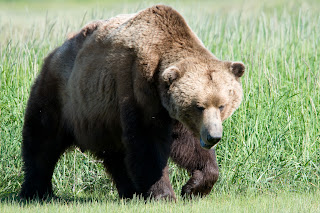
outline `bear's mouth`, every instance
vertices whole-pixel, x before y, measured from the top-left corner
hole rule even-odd
[[[212,148],[215,144],[207,144],[205,141],[204,142],[200,136],[200,143],[201,147],[208,150]]]

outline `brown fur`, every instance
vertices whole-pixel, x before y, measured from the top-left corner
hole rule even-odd
[[[84,150],[89,150],[104,161],[104,165],[113,178],[121,197],[132,197],[134,193],[141,194],[145,197],[176,199],[169,181],[166,165],[171,150],[171,158],[194,174],[183,190],[183,194],[208,194],[219,176],[214,152],[201,149],[198,138],[202,138],[205,149],[212,146],[222,137],[222,121],[231,115],[240,104],[242,91],[239,79],[244,71],[244,64],[220,61],[206,49],[178,12],[167,6],[158,5],[135,14],[123,15],[103,21],[92,22],[83,28],[78,34],[72,35],[63,45],[52,52],[45,61],[43,68],[33,87],[26,112],[23,134],[23,146],[22,151],[25,164],[25,180],[21,193],[22,197],[42,196],[46,193],[52,193],[51,178],[54,166],[60,155],[66,148],[74,144]],[[198,164],[191,163],[192,159],[201,159]],[[49,153],[55,147],[48,157],[39,153]],[[45,134],[38,131],[48,132]]]

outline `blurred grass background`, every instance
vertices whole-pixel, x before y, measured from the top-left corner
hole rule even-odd
[[[183,15],[191,27],[209,49],[219,58],[224,60],[243,61],[246,66],[246,72],[242,80],[244,91],[243,103],[233,116],[224,123],[224,137],[217,147],[217,154],[220,170],[220,177],[209,198],[214,198],[216,194],[232,193],[239,194],[272,194],[282,192],[318,192],[320,185],[319,178],[320,148],[319,114],[320,110],[320,52],[320,1],[312,0],[284,0],[256,1],[252,0],[196,1],[98,1],[92,0],[68,1],[58,0],[47,2],[36,0],[1,1],[0,6],[0,154],[0,198],[15,195],[19,191],[23,178],[20,152],[21,142],[21,132],[25,106],[29,95],[30,87],[41,67],[43,59],[48,53],[63,42],[69,33],[77,31],[86,23],[98,19],[106,19],[120,13],[131,13],[158,3],[166,4],[174,7]],[[117,200],[117,192],[100,163],[88,153],[82,153],[76,149],[63,155],[56,168],[53,179],[55,193],[59,196],[77,198],[92,196],[97,198],[104,196],[111,200]],[[171,163],[170,168],[171,181],[178,195],[182,186],[189,178],[188,174]]]

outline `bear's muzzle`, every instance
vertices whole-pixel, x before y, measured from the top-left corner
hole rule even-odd
[[[203,122],[201,126],[200,135],[200,144],[202,148],[206,149],[210,149],[220,141],[222,137],[222,123],[219,110],[213,107],[212,108],[206,109],[204,112]]]
[[[221,140],[221,136],[212,136],[208,135],[207,138],[206,143],[200,136],[200,144],[202,148],[206,149],[210,149],[214,146]]]

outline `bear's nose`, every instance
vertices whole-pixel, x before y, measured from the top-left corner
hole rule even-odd
[[[211,143],[209,144],[214,145],[218,143],[221,139],[221,137],[219,136],[212,136],[209,134],[208,133],[207,138],[208,143]]]

